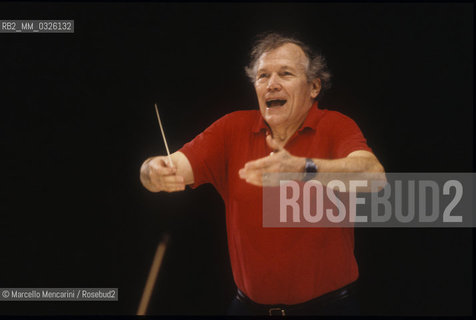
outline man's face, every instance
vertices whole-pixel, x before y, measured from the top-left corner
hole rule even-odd
[[[267,123],[274,129],[298,128],[305,118],[313,102],[313,100],[318,94],[320,90],[320,81],[317,79],[312,82],[307,82],[306,71],[308,60],[300,47],[294,44],[288,43],[271,51],[264,53],[257,62],[257,71],[256,75],[255,86],[261,114]]]

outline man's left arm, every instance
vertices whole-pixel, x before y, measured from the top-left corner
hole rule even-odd
[[[266,139],[269,146],[276,151],[271,153],[269,156],[246,163],[244,167],[239,172],[240,177],[253,185],[262,186],[263,184],[262,180],[263,174],[269,173],[290,172],[304,172],[306,158],[302,157],[294,156],[283,148],[281,148],[269,135]],[[375,155],[371,152],[364,150],[358,150],[350,153],[344,158],[329,160],[316,158],[312,159],[317,166],[320,173],[383,173],[384,169]]]
[[[384,169],[383,167],[375,155],[371,152],[364,150],[358,150],[350,153],[347,157],[339,159],[330,160],[322,159],[312,159],[317,166],[320,172],[354,172],[383,173]],[[301,171],[304,170],[304,164]]]

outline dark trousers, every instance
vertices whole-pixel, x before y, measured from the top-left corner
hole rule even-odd
[[[247,298],[240,292],[234,297],[228,310],[228,315],[242,316],[259,315],[310,315],[323,315],[336,316],[359,315],[359,305],[355,285],[347,294],[339,296],[336,295],[326,299],[317,298],[301,305],[294,305],[290,306],[282,305],[260,305],[253,302]]]

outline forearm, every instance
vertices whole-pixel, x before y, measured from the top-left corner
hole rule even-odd
[[[386,184],[386,178],[383,166],[382,166],[378,160],[372,153],[365,151],[357,151],[344,158],[332,160],[320,159],[312,159],[317,164],[319,173],[316,178],[322,183],[327,186],[329,182],[337,178],[341,181],[345,183],[346,189],[349,190],[349,181],[354,180],[363,180],[367,181],[367,186],[358,188],[360,192],[373,192],[378,191]],[[343,175],[339,175],[339,173],[344,173]]]
[[[375,157],[361,156],[352,156],[348,157],[334,160],[318,159],[313,159],[317,166],[319,172],[324,172],[355,173],[367,172],[370,173],[380,173],[384,172],[384,168],[380,163]]]

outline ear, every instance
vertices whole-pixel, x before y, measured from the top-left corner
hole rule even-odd
[[[317,97],[321,90],[321,81],[318,77],[311,82],[312,87],[311,90],[311,96],[314,100]]]

